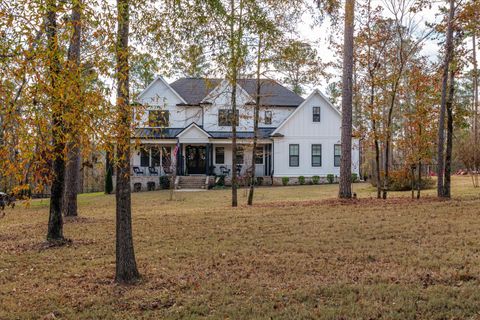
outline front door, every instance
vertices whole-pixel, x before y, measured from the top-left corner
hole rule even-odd
[[[186,160],[187,174],[206,174],[206,146],[186,146]]]

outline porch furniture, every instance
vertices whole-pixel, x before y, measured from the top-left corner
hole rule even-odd
[[[236,168],[238,176],[239,174],[240,176],[240,174],[242,170],[243,165],[241,164],[237,164],[237,168]]]
[[[225,166],[220,166],[220,168],[219,168],[222,175],[229,176],[230,174],[230,169],[229,169]]]
[[[145,175],[145,172],[139,167],[134,166],[133,169],[134,173],[137,175]]]
[[[149,170],[149,174],[153,176],[157,176],[159,175],[159,171],[154,167],[149,167],[148,170]]]

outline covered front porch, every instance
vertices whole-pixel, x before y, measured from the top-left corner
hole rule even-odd
[[[181,176],[194,175],[200,175],[213,176],[217,175],[231,176],[233,171],[232,164],[233,155],[231,140],[220,140],[206,143],[173,143],[160,141],[154,142],[142,143],[136,146],[133,150],[131,165],[132,172],[132,177],[157,177],[167,175],[171,175],[175,170],[177,175]],[[255,153],[255,176],[270,176],[272,168],[272,143],[261,142],[257,146]],[[251,141],[245,140],[239,140],[237,146],[237,166],[236,170],[238,175],[246,175],[252,167],[253,149],[253,145]]]

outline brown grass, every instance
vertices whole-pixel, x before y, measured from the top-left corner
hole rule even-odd
[[[270,188],[258,188],[255,207],[229,208],[229,190],[177,194],[177,201],[168,201],[168,191],[133,194],[134,233],[137,261],[144,280],[136,286],[118,286],[113,283],[114,263],[114,197],[97,194],[82,195],[80,199],[80,218],[66,220],[65,233],[73,242],[61,247],[48,248],[44,242],[48,212],[47,201],[33,201],[29,208],[17,207],[0,220],[0,319],[164,319],[228,318],[240,319],[480,319],[480,192],[471,187],[468,178],[455,176],[453,201],[439,201],[433,197],[434,190],[426,192],[427,198],[420,201],[409,200],[410,193],[394,193],[391,200],[383,201],[373,199],[374,190],[364,183],[354,185],[359,199],[352,202],[336,201],[337,185]]]

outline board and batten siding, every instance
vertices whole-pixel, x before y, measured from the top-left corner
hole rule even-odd
[[[274,138],[274,176],[279,177],[297,177],[302,175],[306,177],[319,176],[325,176],[328,174],[340,175],[340,167],[334,165],[334,144],[340,144],[341,136],[341,116],[319,91],[314,91],[296,111],[274,132],[281,136]],[[354,138],[352,152],[352,172],[359,174],[359,157],[358,140]],[[291,144],[299,144],[299,167],[290,167],[289,149]],[[316,167],[312,166],[312,145],[317,144],[322,145],[322,152],[321,167]],[[313,107],[320,107],[320,122],[313,122]]]

